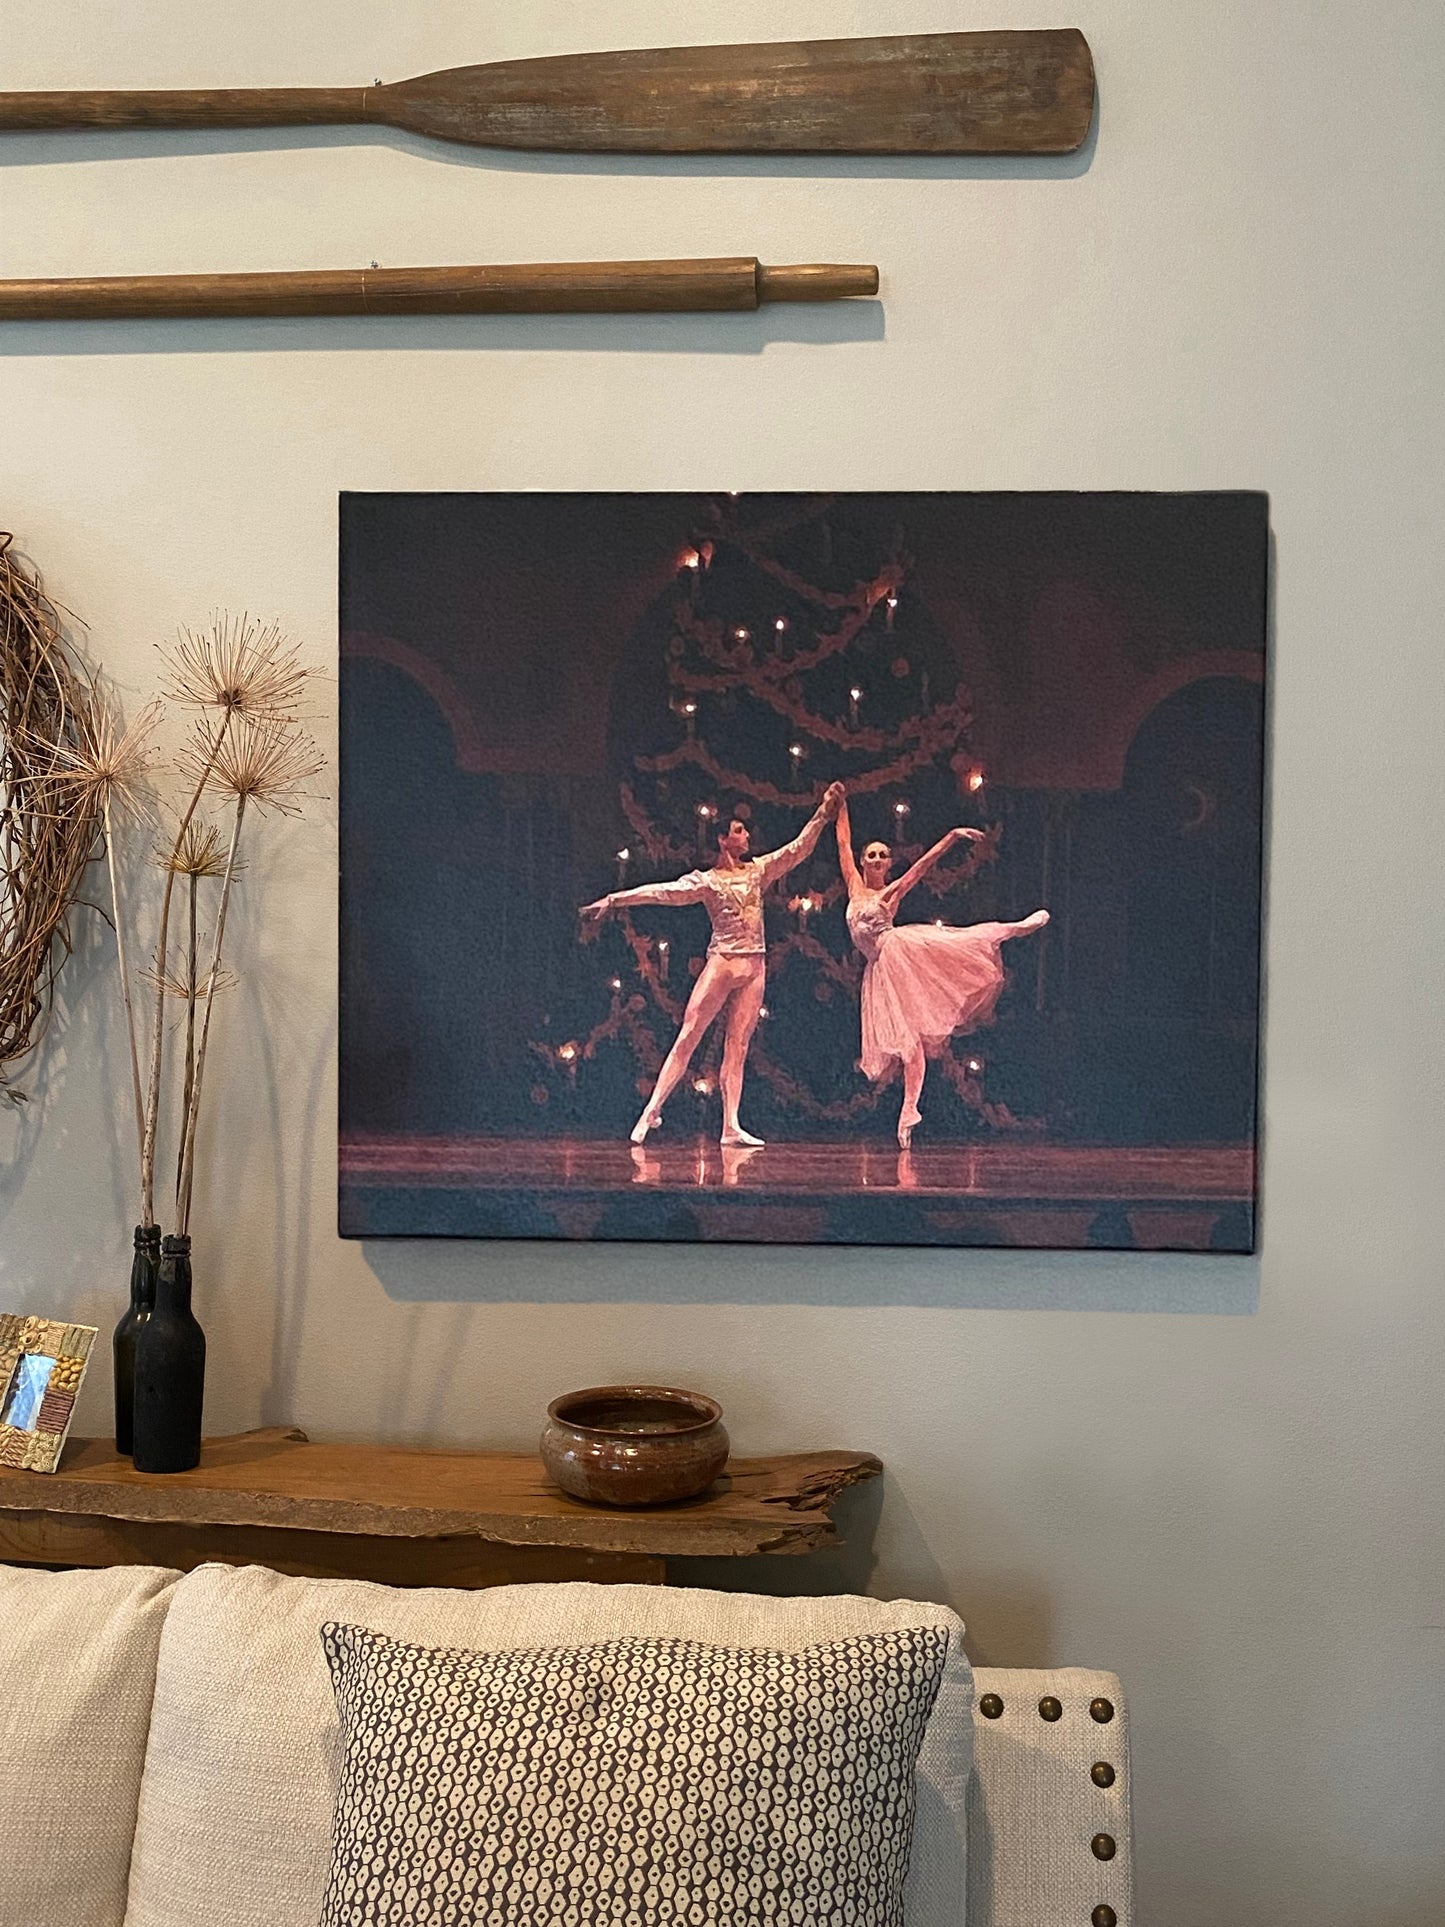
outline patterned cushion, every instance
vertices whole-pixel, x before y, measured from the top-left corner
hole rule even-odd
[[[322,1927],[482,1927],[635,1927],[665,1921],[683,1927],[899,1927],[914,1808],[914,1769],[949,1651],[944,1628],[907,1628],[787,1652],[722,1648],[682,1639],[622,1639],[578,1647],[491,1653],[416,1647],[358,1627],[327,1623],[321,1634],[334,1683],[345,1750]]]

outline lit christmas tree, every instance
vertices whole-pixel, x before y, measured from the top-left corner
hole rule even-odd
[[[900,871],[949,826],[983,819],[987,774],[970,754],[971,703],[946,640],[911,590],[901,530],[880,543],[877,520],[842,497],[794,498],[719,498],[678,557],[675,585],[643,623],[610,719],[619,790],[615,872],[597,887],[624,889],[711,865],[719,826],[738,816],[748,822],[756,855],[795,837],[832,779],[846,783],[856,837],[888,840]],[[766,1136],[841,1132],[878,1107],[880,1092],[857,1071],[861,963],[844,925],[845,896],[831,827],[812,856],[767,897],[767,1006],[748,1058],[748,1101]],[[551,1074],[533,1093],[590,1125],[623,1126],[652,1087],[705,954],[710,930],[703,910],[650,907],[620,912],[592,935],[590,990],[575,1011],[555,1011],[549,1037],[532,1046]],[[899,920],[977,921],[965,886],[998,853],[998,826],[930,871]],[[1008,1108],[985,1097],[986,1060],[975,1038],[959,1038],[941,1066],[957,1098],[943,1129],[1013,1126]],[[715,1026],[688,1075],[670,1106],[668,1124],[716,1131],[720,1026]]]

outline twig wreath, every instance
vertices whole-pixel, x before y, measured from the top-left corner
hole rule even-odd
[[[69,916],[101,827],[97,810],[77,803],[65,780],[70,759],[82,740],[91,703],[91,684],[65,647],[59,613],[44,593],[40,577],[13,552],[11,534],[0,532],[0,1097],[15,1103],[25,1096],[11,1081],[13,1066],[36,1046],[50,1010],[56,974],[71,951]]]

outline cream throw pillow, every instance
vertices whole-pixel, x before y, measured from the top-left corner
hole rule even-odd
[[[569,1584],[509,1586],[472,1593],[285,1578],[265,1570],[208,1567],[184,1577],[177,1589],[163,1639],[132,1867],[128,1927],[317,1927],[326,1883],[340,1754],[337,1714],[319,1631],[328,1620],[359,1625],[417,1645],[499,1652],[635,1637],[691,1639],[717,1646],[773,1648],[784,1651],[910,1626],[941,1627],[948,1634],[948,1658],[917,1766],[917,1814],[905,1905],[905,1927],[964,1927],[966,1797],[972,1754],[972,1683],[956,1615],[941,1606],[850,1597],[775,1599],[679,1588]]]
[[[161,1631],[177,1574],[153,1567],[52,1573],[0,1566],[0,1927],[119,1927],[125,1912],[128,1873]]]

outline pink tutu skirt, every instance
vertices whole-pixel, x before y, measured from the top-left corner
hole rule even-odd
[[[999,950],[1006,926],[993,922],[963,927],[912,924],[886,929],[879,940],[877,957],[866,965],[861,991],[862,1071],[871,1079],[883,1078],[893,1062],[909,1058],[920,1043],[929,1055],[937,1055],[952,1035],[990,1021],[1005,979]]]

